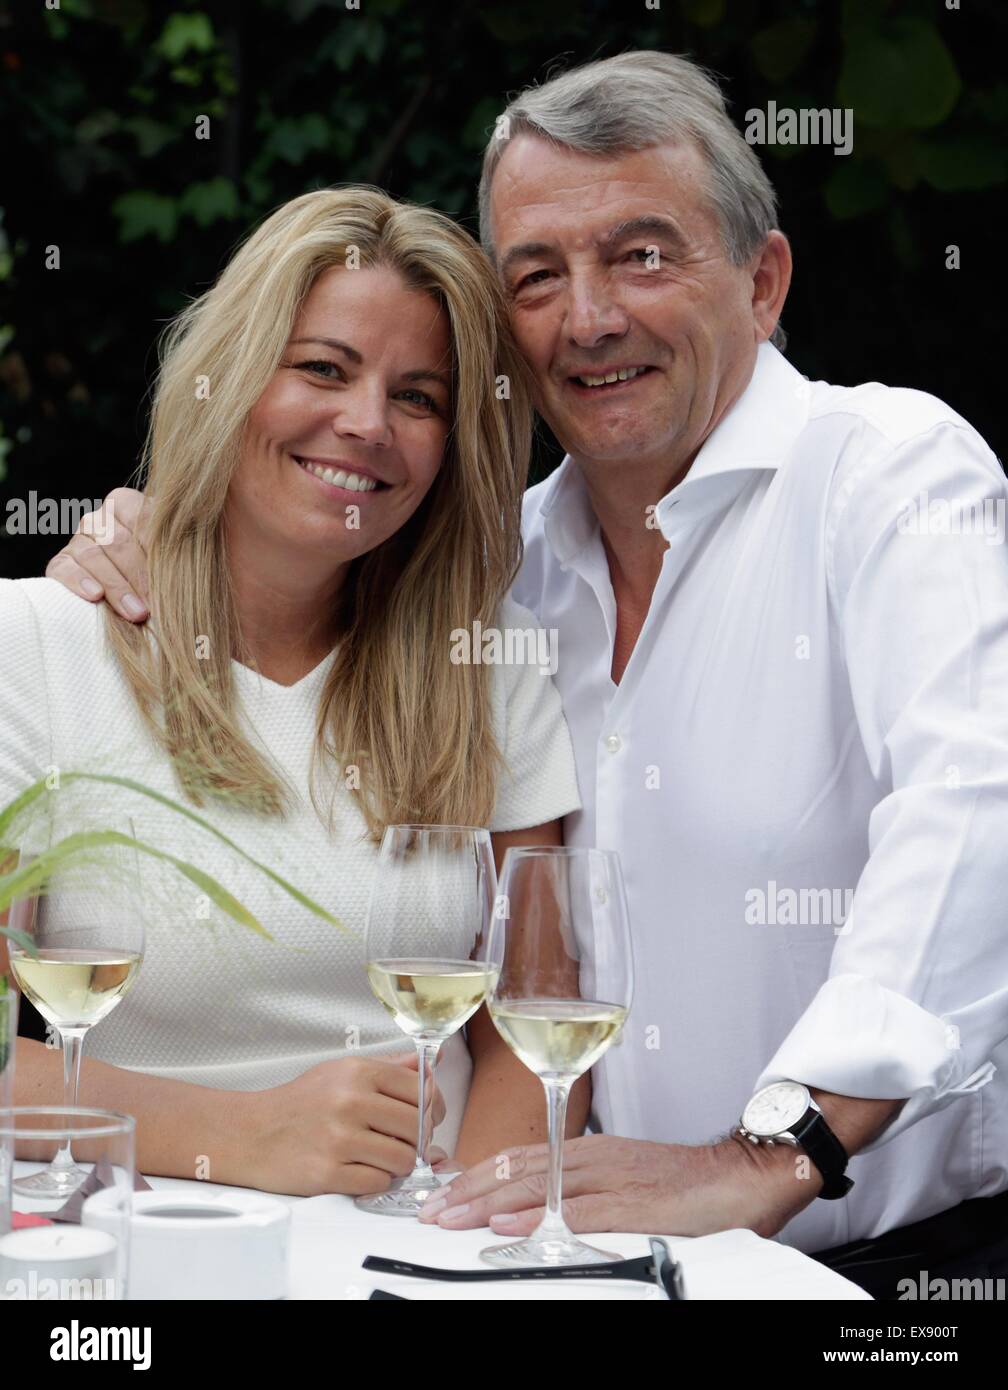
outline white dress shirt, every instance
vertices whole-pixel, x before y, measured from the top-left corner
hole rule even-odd
[[[574,742],[583,810],[566,818],[567,843],[617,849],[626,878],[635,955],[636,995],[623,1039],[594,1070],[594,1124],[608,1132],[666,1142],[705,1143],[727,1134],[756,1088],[785,1077],[843,1095],[908,1099],[896,1120],[849,1165],[855,1188],[842,1201],[815,1200],[780,1236],[807,1251],[869,1237],[1008,1186],[1008,559],[1004,542],[1005,478],[994,455],[968,423],[931,395],[869,383],[853,389],[805,380],[772,345],[763,344],[749,385],[702,447],[686,478],[659,501],[652,516],[669,544],[645,623],[619,686],[610,679],[617,611],[599,531],[579,469],[569,460],[526,496],[525,557],[514,595],[560,635],[557,681]]]

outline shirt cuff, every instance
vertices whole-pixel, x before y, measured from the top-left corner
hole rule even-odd
[[[958,1096],[977,1090],[991,1080],[995,1069],[989,1061],[967,1074],[968,1061],[955,1025],[867,977],[847,973],[827,979],[759,1077],[755,1090],[779,1080],[794,1080],[814,1088],[841,1095],[879,1099],[907,1098],[906,1104],[877,1137],[858,1152],[868,1152],[887,1142],[918,1120],[951,1104]]]

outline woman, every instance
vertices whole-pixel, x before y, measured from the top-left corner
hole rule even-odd
[[[308,193],[277,210],[241,247],[214,286],[180,315],[167,334],[146,451],[150,622],[145,628],[81,602],[52,579],[0,583],[0,795],[5,802],[51,766],[126,773],[174,797],[181,791],[247,852],[280,871],[354,930],[343,935],[263,887],[221,856],[202,862],[270,926],[276,948],[233,930],[207,940],[207,923],[188,919],[148,933],[147,956],[131,996],[90,1034],[81,1081],[83,1100],[136,1115],[141,1169],[291,1193],[379,1191],[411,1168],[417,1125],[415,1061],[365,983],[363,922],[382,828],[400,822],[490,825],[498,860],[509,844],[559,843],[559,817],[579,806],[570,745],[555,689],[536,667],[457,665],[448,658],[452,630],[535,623],[505,597],[520,555],[519,513],[532,417],[523,366],[509,339],[496,278],[474,243],[447,218],[362,187]],[[543,1134],[541,1086],[510,1054],[482,1010],[468,1029],[473,1081],[464,1102],[469,1060],[460,1036],[447,1046],[437,1076],[449,1114],[443,1133],[464,1165]],[[59,1057],[44,1045],[23,1041],[18,1058],[18,1103],[52,1099],[59,1090]],[[178,823],[140,810],[142,838],[178,843]],[[570,1130],[582,1129],[587,1107],[584,1090],[571,1107]]]

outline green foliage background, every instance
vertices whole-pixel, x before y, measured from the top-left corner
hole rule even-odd
[[[138,0],[0,0],[0,120],[10,164],[0,192],[0,496],[98,497],[130,474],[136,462],[159,327],[212,280],[241,233],[276,205],[306,189],[364,179],[447,210],[475,231],[475,187],[482,147],[507,94],[562,66],[638,46],[690,53],[723,76],[738,125],[750,107],[854,107],[855,152],[845,159],[822,148],[770,146],[761,153],[782,198],[782,225],[795,246],[796,277],[785,315],[791,359],[807,374],[849,384],[870,378],[934,391],[971,420],[998,450],[1001,431],[999,313],[1008,112],[1004,0],[861,0],[649,0],[509,0],[509,4],[401,0],[250,0],[246,3],[155,3]],[[5,575],[38,574],[60,538],[0,535],[0,565]],[[555,446],[544,434],[533,467],[538,477],[555,462]],[[60,247],[60,270],[45,270],[45,247]],[[960,246],[962,269],[944,268],[949,244]],[[210,140],[194,138],[199,116],[210,117]]]

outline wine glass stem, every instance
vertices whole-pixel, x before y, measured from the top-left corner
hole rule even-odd
[[[414,1172],[414,1176],[426,1176],[433,1175],[427,1160],[427,1155],[433,1128],[427,1113],[428,1067],[430,1072],[430,1084],[433,1084],[433,1070],[440,1046],[440,1042],[417,1040],[416,1044],[418,1056],[418,1097],[419,1117],[417,1146]]]
[[[60,1034],[63,1050],[64,1072],[64,1105],[74,1107],[78,1105],[79,1083],[82,1049],[86,1028],[60,1028]],[[53,1166],[63,1168],[72,1167],[74,1163],[69,1139],[54,1156]]]
[[[562,1188],[563,1150],[567,1105],[572,1082],[544,1081],[548,1110],[548,1130],[549,1162],[547,1200],[545,1214],[535,1234],[539,1238],[570,1235],[562,1213]]]

